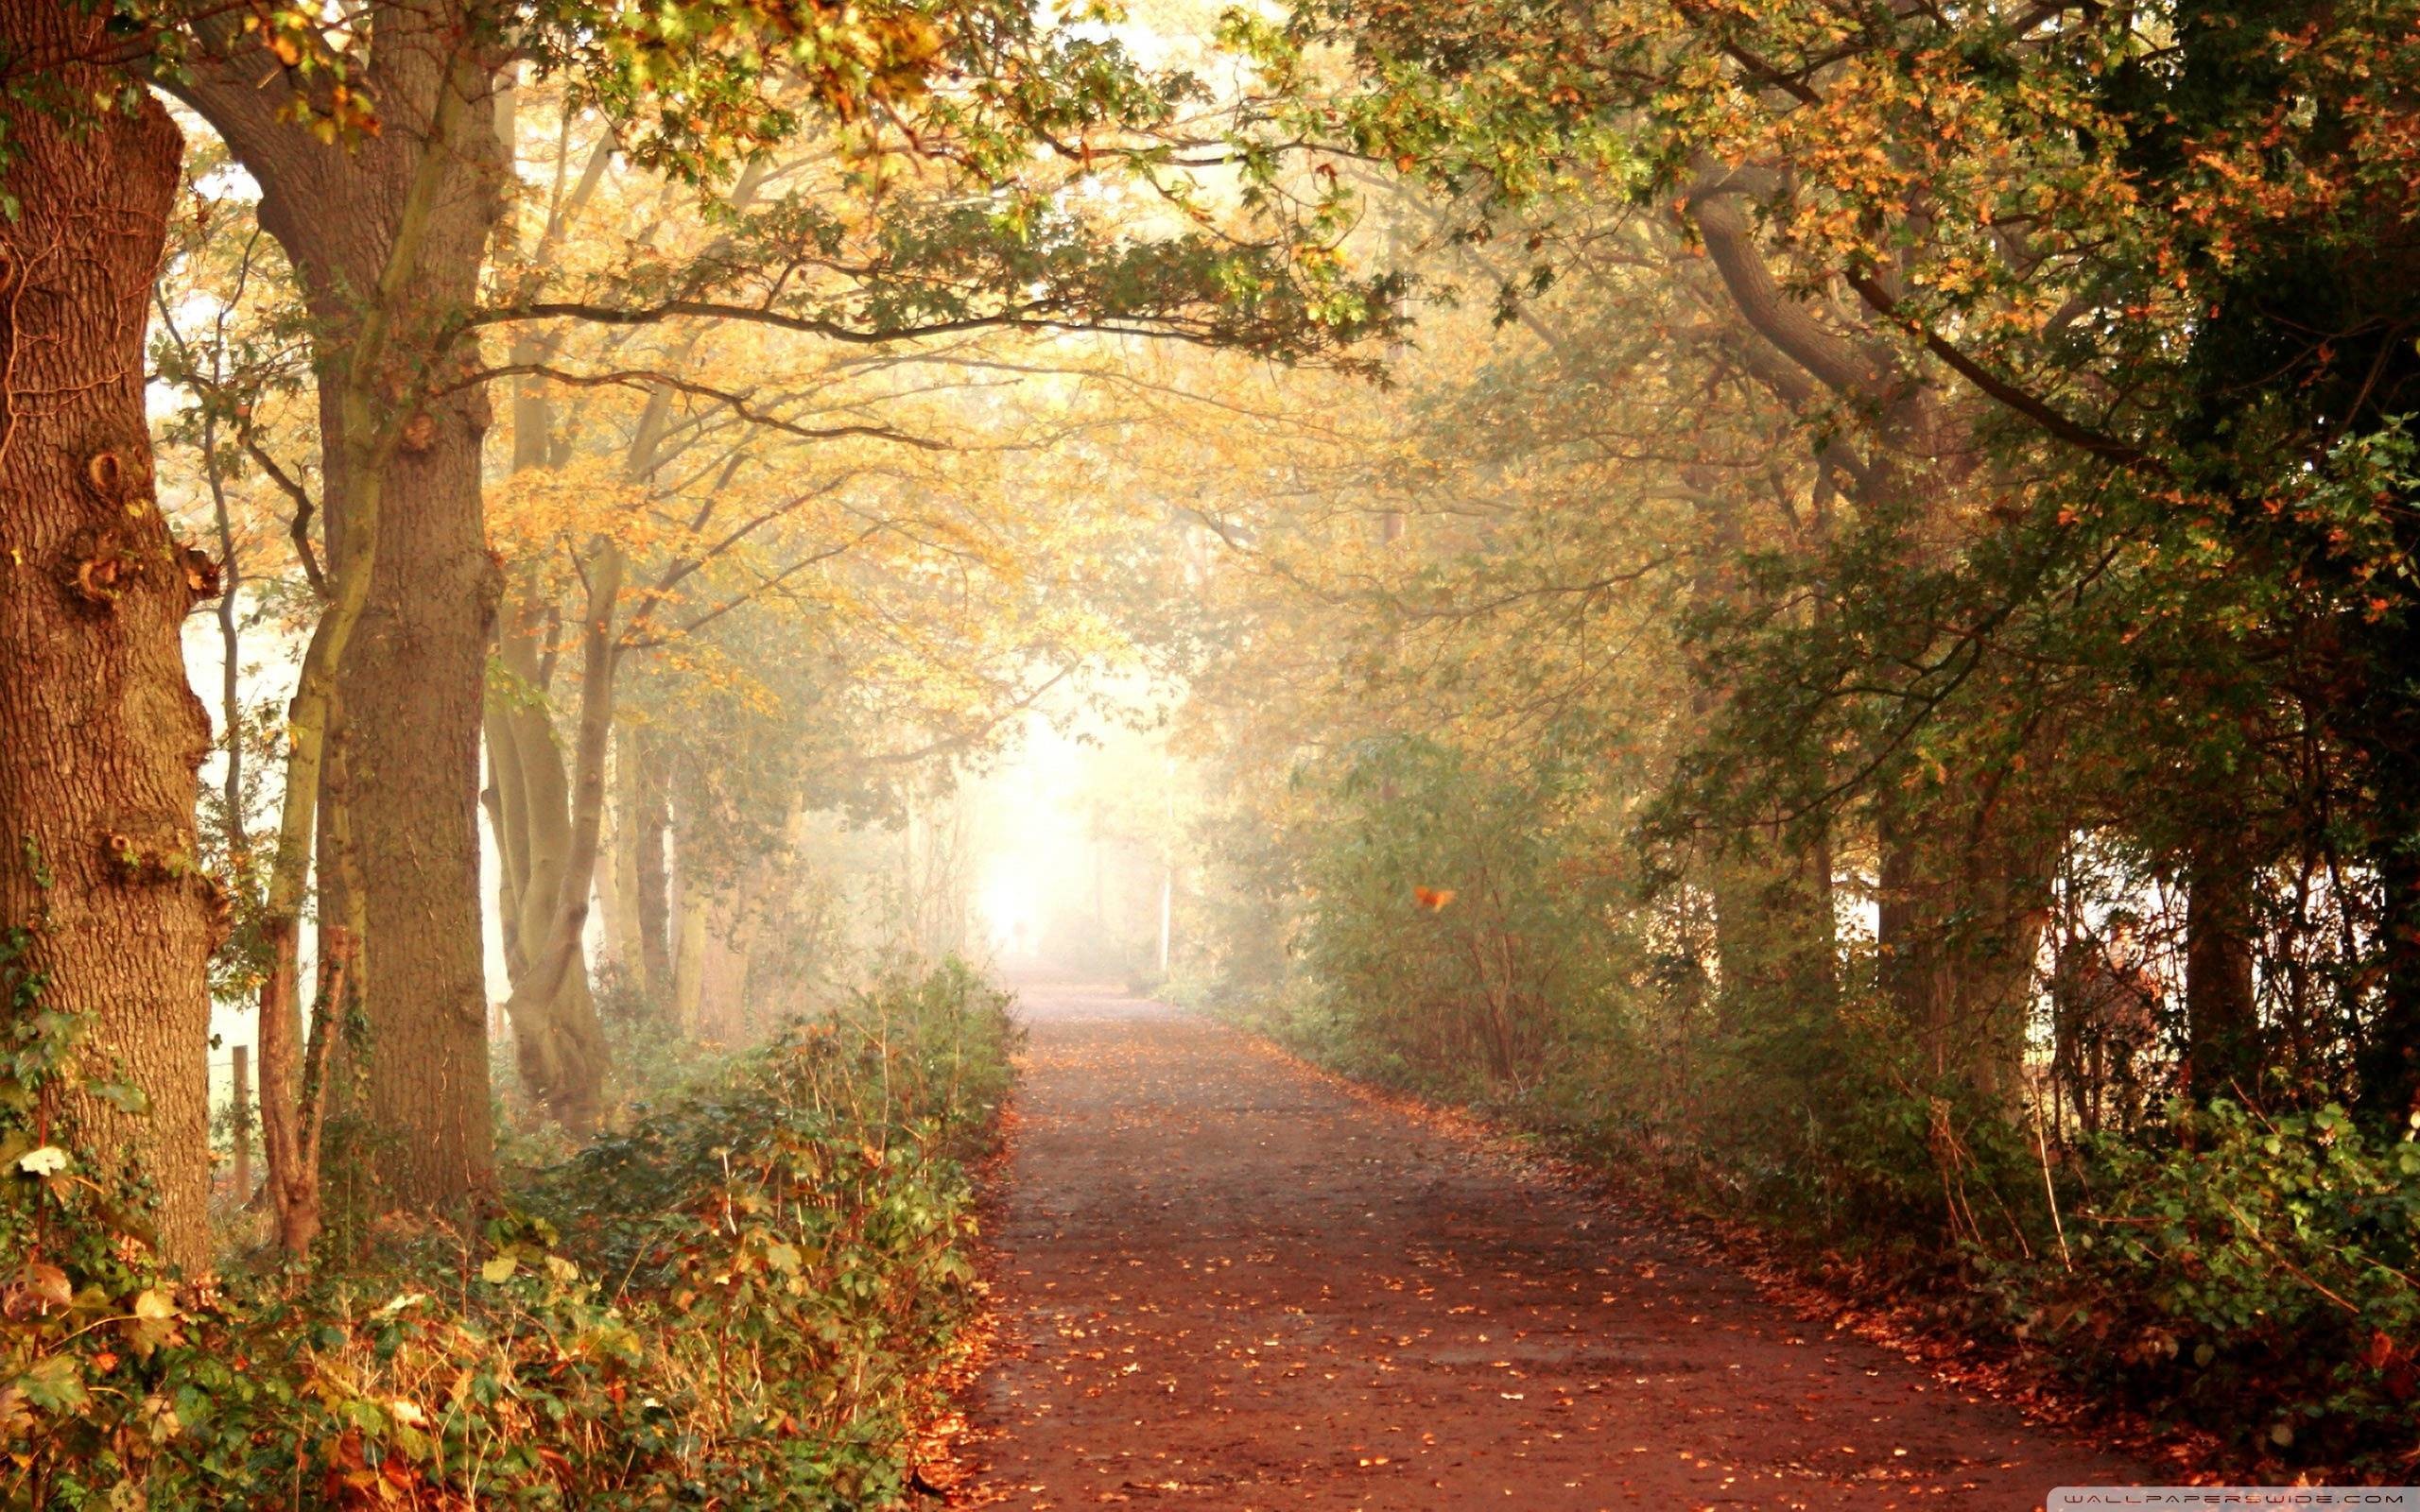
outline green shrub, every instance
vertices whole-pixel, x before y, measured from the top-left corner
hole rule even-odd
[[[1336,812],[1309,849],[1295,949],[1306,986],[1301,1024],[1330,1055],[1360,1074],[1447,1095],[1480,1098],[1530,1088],[1564,1036],[1613,1031],[1616,987],[1625,964],[1620,940],[1606,938],[1616,888],[1604,874],[1568,864],[1576,851],[1565,833],[1581,789],[1575,774],[1549,765],[1514,777],[1493,774],[1465,753],[1429,741],[1404,737],[1357,747],[1334,793]]]
[[[175,1284],[145,1273],[133,1246],[55,1243],[8,1278],[0,1315],[0,1500],[9,1506],[452,1506],[622,1508],[693,1505],[846,1507],[886,1504],[904,1494],[907,1435],[977,1288],[963,1245],[973,1227],[962,1159],[980,1146],[1010,1076],[1007,1000],[954,963],[922,977],[896,976],[829,1019],[800,1026],[613,1137],[534,1177],[472,1245],[436,1232],[406,1240],[363,1264],[302,1282],[275,1274]]]
[[[2228,1435],[2280,1459],[2315,1464],[2408,1464],[2420,1448],[2420,1143],[2368,1134],[2338,1106],[2268,1119],[2225,1101],[2199,1109],[2178,1103],[2169,1110],[2172,1139],[2156,1150],[2110,1140],[2091,1152],[2088,1204],[2073,1214],[2074,1270],[2050,1262],[1996,1269],[1994,1281],[2017,1330],[2098,1389]]]

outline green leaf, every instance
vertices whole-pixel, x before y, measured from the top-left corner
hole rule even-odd
[[[141,1088],[130,1083],[118,1081],[95,1081],[87,1084],[85,1090],[88,1094],[113,1107],[130,1115],[138,1115],[148,1111],[150,1106],[147,1093]]]
[[[58,1354],[43,1359],[17,1378],[16,1385],[29,1402],[49,1411],[62,1413],[79,1411],[89,1399],[77,1359],[69,1355]]]
[[[498,1255],[484,1263],[480,1271],[482,1280],[491,1283],[500,1284],[511,1279],[517,1272],[518,1261],[510,1255]]]

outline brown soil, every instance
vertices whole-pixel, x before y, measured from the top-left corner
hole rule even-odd
[[[2159,1480],[2157,1475],[1792,1313],[1653,1215],[1543,1179],[1496,1146],[1351,1093],[1253,1040],[1195,1015],[1098,988],[1044,986],[1023,991],[1031,1040],[1005,1199],[994,1223],[1001,1352],[969,1395],[981,1468],[960,1500],[1061,1509],[1127,1502],[1203,1508],[1535,1509],[2026,1509],[2056,1485]]]

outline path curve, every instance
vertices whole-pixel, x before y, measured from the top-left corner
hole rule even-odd
[[[1340,1091],[1260,1042],[1201,1017],[1096,987],[1026,986],[1021,1011],[1031,1034],[1004,1208],[994,1234],[1002,1347],[967,1404],[978,1440],[975,1500],[1041,1511],[1125,1503],[1252,1512],[1280,1509],[1765,1509],[2022,1512],[2056,1485],[2155,1480],[2152,1474],[1962,1392],[1902,1359],[1800,1318],[1632,1212],[1519,1176],[1503,1156]]]

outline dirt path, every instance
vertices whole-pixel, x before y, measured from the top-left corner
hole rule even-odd
[[[1199,1017],[1097,989],[1036,987],[1023,992],[1032,1039],[999,1246],[1002,1353],[973,1392],[981,1497],[1036,1511],[1127,1502],[1202,1508],[1538,1509],[2029,1509],[2054,1485],[2155,1478],[1971,1399],[1893,1355],[1824,1334],[1633,1217],[1582,1196],[1510,1177],[1503,1159],[1343,1093],[1253,1041]]]

